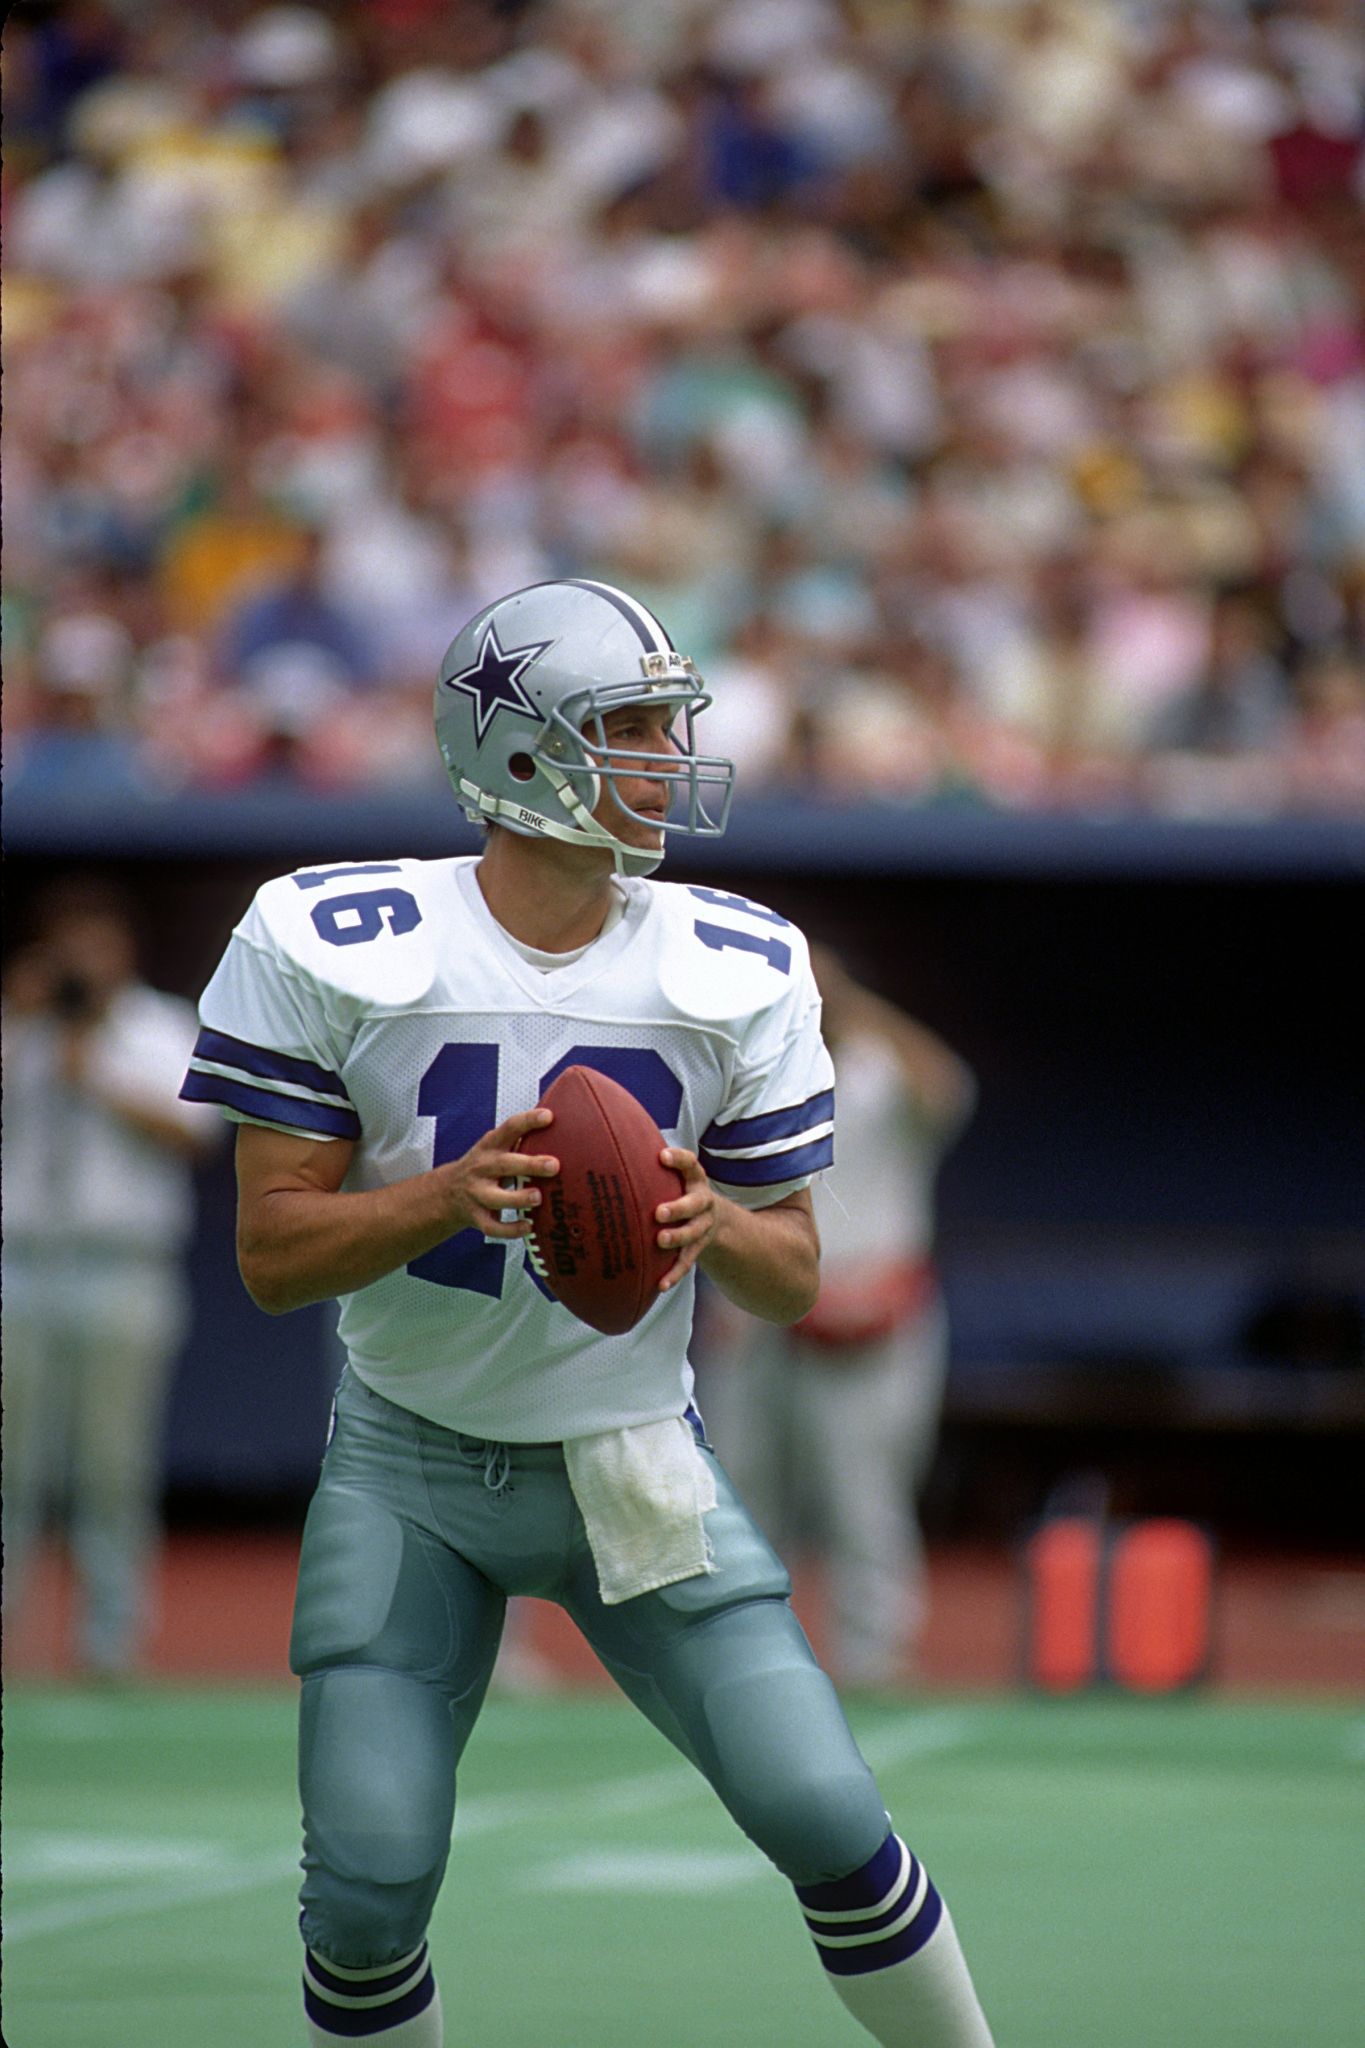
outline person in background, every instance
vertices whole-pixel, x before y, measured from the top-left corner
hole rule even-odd
[[[933,1459],[947,1358],[947,1319],[931,1261],[934,1181],[941,1159],[973,1113],[977,1088],[969,1068],[939,1037],[851,978],[834,951],[813,945],[812,962],[823,1003],[823,1030],[835,1067],[836,1167],[814,1190],[822,1246],[821,1289],[815,1308],[791,1329],[765,1325],[715,1301],[702,1395],[708,1426],[734,1479],[777,1548],[789,1553],[807,1529],[816,1537],[827,1575],[830,1670],[844,1687],[880,1687],[904,1681],[926,1610],[924,1556],[915,1503]]]
[[[323,665],[337,687],[366,688],[376,680],[375,652],[356,612],[323,587],[323,529],[313,524],[300,529],[297,558],[280,578],[255,589],[226,615],[217,652],[223,673],[235,683],[251,686],[265,663],[283,653],[310,655],[315,663]]]
[[[16,954],[6,977],[4,1013],[4,1588],[7,1613],[21,1602],[49,1508],[62,1502],[82,1596],[78,1660],[91,1677],[119,1677],[134,1667],[149,1616],[148,1570],[157,1530],[160,1437],[169,1372],[185,1327],[186,1295],[180,1260],[193,1217],[192,1165],[217,1139],[215,1113],[178,1100],[177,1090],[197,1030],[192,1006],[137,979],[132,922],[121,893],[96,878],[74,878],[55,886],[39,903],[33,942]]]

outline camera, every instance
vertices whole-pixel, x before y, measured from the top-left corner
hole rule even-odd
[[[73,1024],[91,1022],[97,1017],[99,1009],[98,995],[93,983],[77,972],[68,970],[57,977],[52,987],[51,1006],[54,1015],[62,1021]]]

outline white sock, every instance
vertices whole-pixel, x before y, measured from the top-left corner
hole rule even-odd
[[[850,2012],[883,2048],[993,2048],[993,2038],[979,2004],[949,1911],[945,1906],[936,1931],[918,1953],[899,1963],[857,1975],[830,1977],[829,1982]]]
[[[372,2043],[374,2048],[443,2048],[441,2003],[425,1942],[407,1956],[377,1968],[360,1970],[330,1964],[306,1949],[303,1983],[308,2048],[338,2048],[342,2040]]]
[[[832,1986],[849,2011],[884,2048],[993,2048],[992,2036],[977,1999],[950,1914],[918,1861],[893,1833],[869,1862],[843,1880],[795,1889]]]

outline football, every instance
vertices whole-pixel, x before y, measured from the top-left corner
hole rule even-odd
[[[676,1259],[676,1252],[658,1247],[655,1208],[683,1192],[682,1175],[661,1165],[659,1154],[666,1141],[648,1113],[628,1091],[601,1072],[581,1065],[567,1068],[542,1096],[540,1105],[554,1111],[554,1125],[526,1134],[517,1148],[528,1155],[550,1151],[561,1163],[558,1176],[538,1182],[543,1200],[533,1213],[533,1235],[526,1241],[534,1268],[554,1296],[578,1318],[606,1335],[631,1330],[658,1298],[658,1283]]]

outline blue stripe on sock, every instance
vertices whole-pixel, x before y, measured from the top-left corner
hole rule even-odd
[[[829,1882],[794,1886],[801,1907],[814,1911],[838,1912],[877,1907],[895,1882],[900,1870],[902,1846],[894,1831],[889,1833],[880,1847],[865,1864],[844,1878]]]
[[[418,1984],[401,1998],[377,2007],[358,2010],[334,2006],[318,1996],[304,1979],[304,2003],[307,2016],[320,2029],[342,2038],[353,2039],[375,2036],[422,2012],[431,2002],[435,1994],[435,1980],[429,1964]],[[352,1995],[359,1995],[358,1988],[353,1988]]]
[[[312,1950],[308,1951],[309,1969],[320,1987],[341,1997],[380,1996],[395,1990],[409,1979],[427,1959],[427,1949],[425,1943],[400,1967],[377,1971],[374,1975],[344,1977],[335,1973]]]
[[[834,1922],[806,1919],[812,1935],[841,1936],[872,1935],[891,1925],[904,1914],[915,1895],[920,1881],[920,1866],[916,1858],[910,1853],[905,1885],[893,1902],[881,1912],[850,1920]]]
[[[920,1909],[909,1925],[887,1940],[844,1949],[829,1949],[817,1945],[821,1961],[830,1975],[845,1976],[866,1974],[906,1960],[923,1948],[938,1927],[943,1911],[942,1901],[931,1881],[927,1881],[926,1893]]]

